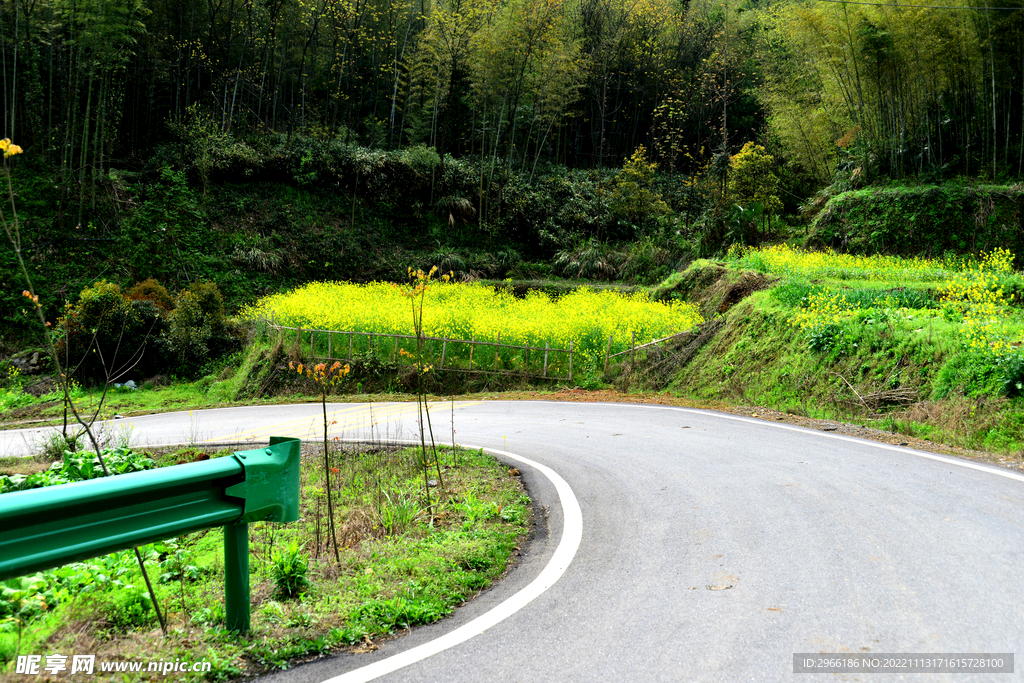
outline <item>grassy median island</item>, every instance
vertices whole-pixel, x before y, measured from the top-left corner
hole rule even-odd
[[[501,576],[526,538],[532,522],[530,502],[516,474],[481,451],[438,447],[439,473],[425,487],[420,450],[378,445],[337,449],[327,459],[339,555],[331,546],[322,449],[303,452],[300,521],[290,524],[255,523],[250,525],[250,573],[252,600],[252,631],[246,636],[233,635],[224,629],[223,533],[218,527],[142,548],[168,629],[163,637],[136,559],[130,550],[0,583],[0,679],[15,678],[17,655],[53,655],[68,655],[68,669],[57,675],[67,678],[72,654],[96,654],[96,673],[102,663],[143,661],[143,674],[119,673],[119,680],[148,679],[155,674],[144,673],[148,662],[210,662],[209,672],[175,673],[182,680],[227,680],[279,668],[340,649],[375,650],[374,641],[408,628],[438,620]],[[53,466],[0,463],[0,473],[18,471],[14,476],[0,477],[0,490],[50,485],[90,472],[93,455],[67,456]],[[191,449],[152,456],[122,448],[106,452],[111,468],[129,471],[230,455],[231,450],[212,453]],[[429,508],[423,489],[430,491]]]

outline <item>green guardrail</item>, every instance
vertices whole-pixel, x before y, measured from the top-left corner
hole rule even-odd
[[[223,526],[225,558],[225,608],[227,629],[247,633],[250,623],[248,523],[259,520],[290,523],[299,519],[300,439],[271,436],[270,447],[238,452],[228,457],[62,485],[0,495],[0,581],[199,530]]]

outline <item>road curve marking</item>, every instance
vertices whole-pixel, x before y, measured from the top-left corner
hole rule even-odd
[[[568,483],[558,474],[546,466],[506,451],[484,448],[484,451],[513,460],[540,471],[555,486],[563,512],[563,529],[561,539],[553,555],[541,573],[528,585],[489,611],[452,631],[433,640],[387,658],[323,681],[322,683],[362,683],[406,667],[464,642],[483,632],[517,612],[556,583],[570,565],[581,542],[583,525],[580,505]],[[478,446],[463,445],[463,447],[477,450]]]

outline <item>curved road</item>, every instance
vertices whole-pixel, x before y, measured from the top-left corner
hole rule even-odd
[[[501,450],[546,466],[567,483],[572,493],[558,492],[550,476],[518,462],[530,491],[546,511],[525,557],[506,579],[442,622],[386,643],[375,653],[330,657],[268,678],[273,681],[370,680],[367,665],[430,642],[505,604],[546,570],[564,535],[572,533],[572,501],[578,501],[583,530],[577,550],[552,586],[475,637],[374,680],[389,681],[743,681],[820,680],[824,676],[793,674],[793,653],[1014,653],[1024,634],[1024,476],[1011,471],[892,446],[726,414],[660,406],[538,402],[437,403],[432,411],[436,437],[450,441],[453,408],[457,442]],[[116,421],[111,431],[130,429],[138,444],[259,440],[275,434],[315,438],[321,406],[308,404],[166,414]],[[413,438],[417,429],[413,404],[329,405],[336,435],[345,438]],[[1019,681],[1020,674],[946,674],[928,675],[928,681]],[[0,454],[18,454],[37,436],[27,432],[1,432]],[[828,681],[911,681],[913,674],[828,674]]]

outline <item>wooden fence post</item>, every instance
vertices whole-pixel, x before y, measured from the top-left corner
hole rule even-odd
[[[635,331],[632,332],[631,355],[631,365],[635,365],[635,346],[636,348],[635,339]]]
[[[440,363],[440,370],[444,370],[444,365],[446,354],[447,344],[448,340],[445,338],[443,338],[442,351]]]
[[[348,359],[346,360],[353,361],[353,341],[354,333],[350,331],[349,336],[349,340]]]
[[[494,369],[496,373],[498,371],[499,351],[501,339],[501,333],[499,332],[497,336],[497,341],[495,346]]]
[[[400,339],[396,334],[394,337],[394,343],[393,362],[397,363],[397,359],[399,354],[399,343]]]
[[[328,331],[328,357],[329,361],[333,357],[332,350],[332,341],[333,331]]]
[[[570,341],[569,348],[569,381],[571,382],[573,378],[573,343],[574,342]]]
[[[311,330],[310,353],[310,357],[311,359],[315,358],[314,342],[315,338],[315,330]]]
[[[613,339],[613,335],[610,335],[609,337],[604,363],[604,373],[607,374],[608,370],[610,354],[610,350],[612,345]]]
[[[473,357],[475,346],[475,332],[471,338],[470,348],[469,353],[469,371],[472,371]]]
[[[547,377],[548,360],[549,352],[549,343],[545,341],[545,347],[543,367],[543,377]]]

